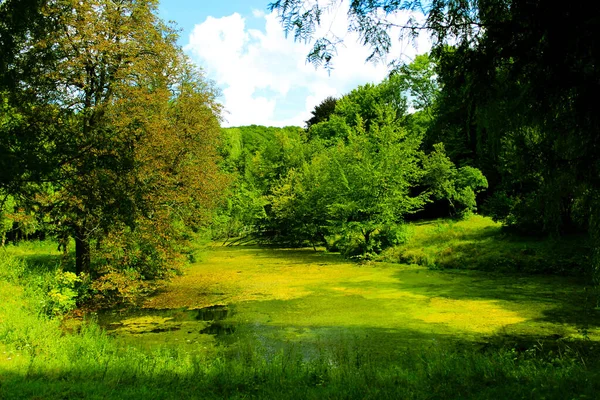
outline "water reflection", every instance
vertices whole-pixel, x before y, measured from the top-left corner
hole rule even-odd
[[[115,336],[136,336],[154,334],[170,334],[178,332],[176,340],[183,334],[195,335],[232,335],[235,331],[235,327],[232,321],[228,321],[235,313],[233,307],[222,305],[214,305],[206,308],[189,310],[185,309],[132,309],[116,311],[110,310],[98,313],[97,319],[100,326]],[[190,339],[181,338],[185,341]]]

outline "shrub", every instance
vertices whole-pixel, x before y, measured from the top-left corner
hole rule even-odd
[[[409,226],[402,224],[392,224],[380,225],[376,227],[366,227],[359,223],[351,223],[345,225],[332,240],[328,240],[328,251],[338,251],[346,257],[360,259],[371,259],[385,250],[392,247],[407,243],[412,234],[412,230]],[[371,231],[367,241],[364,234],[365,229]]]
[[[411,229],[406,224],[391,224],[384,226],[373,234],[372,240],[376,243],[376,247],[378,253],[387,248],[407,243],[412,235]]]
[[[90,288],[93,294],[93,303],[100,306],[113,306],[116,304],[124,303],[133,305],[137,305],[143,297],[156,289],[158,283],[142,280],[139,272],[131,269],[123,271],[108,270],[102,275],[90,283]]]
[[[51,288],[48,292],[47,297],[47,301],[44,308],[46,314],[52,316],[56,316],[64,314],[69,311],[74,310],[77,304],[78,292],[78,286],[82,281],[82,279],[72,272],[65,272],[58,269],[55,274],[54,280],[51,284]]]

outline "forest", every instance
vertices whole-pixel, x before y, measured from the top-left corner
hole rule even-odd
[[[342,67],[336,57],[341,38],[316,34],[325,11],[347,3],[348,28],[371,53],[366,62],[388,62],[397,29],[408,39],[428,34],[434,46],[407,62],[391,61],[385,80],[360,85],[342,95],[322,99],[303,126],[271,127],[257,125],[226,127],[220,89],[178,44],[179,30],[159,17],[159,0],[0,0],[0,399],[276,398],[379,399],[501,398],[594,399],[600,388],[600,117],[594,99],[600,87],[599,5],[565,3],[553,8],[541,0],[325,1],[279,0],[266,4],[290,39],[313,45],[306,62],[334,74]],[[399,27],[394,18],[405,11],[424,14]]]

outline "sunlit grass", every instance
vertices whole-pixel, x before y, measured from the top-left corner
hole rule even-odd
[[[474,215],[467,219],[458,221],[440,220],[411,225],[412,236],[407,243],[387,250],[380,256],[382,260],[426,266],[432,268],[475,269],[500,272],[550,273],[565,275],[585,275],[589,264],[590,246],[585,236],[568,236],[554,239],[525,237],[503,231],[501,225],[486,217]]]

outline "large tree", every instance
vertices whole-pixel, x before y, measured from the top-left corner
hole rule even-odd
[[[165,238],[165,247],[170,236],[167,228],[177,221],[191,223],[207,213],[202,210],[211,207],[220,189],[220,181],[215,163],[219,108],[212,88],[191,66],[175,43],[177,34],[156,16],[158,2],[154,0],[48,0],[39,3],[34,25],[6,31],[13,32],[11,59],[3,66],[3,77],[10,77],[13,84],[4,86],[4,108],[11,110],[11,123],[2,126],[2,151],[8,159],[20,160],[13,165],[14,174],[2,178],[5,187],[28,200],[39,212],[51,216],[54,227],[73,236],[76,243],[76,272],[90,272],[91,242],[99,244],[113,232],[134,232],[143,228]],[[7,2],[0,5],[2,13],[11,15],[20,2]]]

